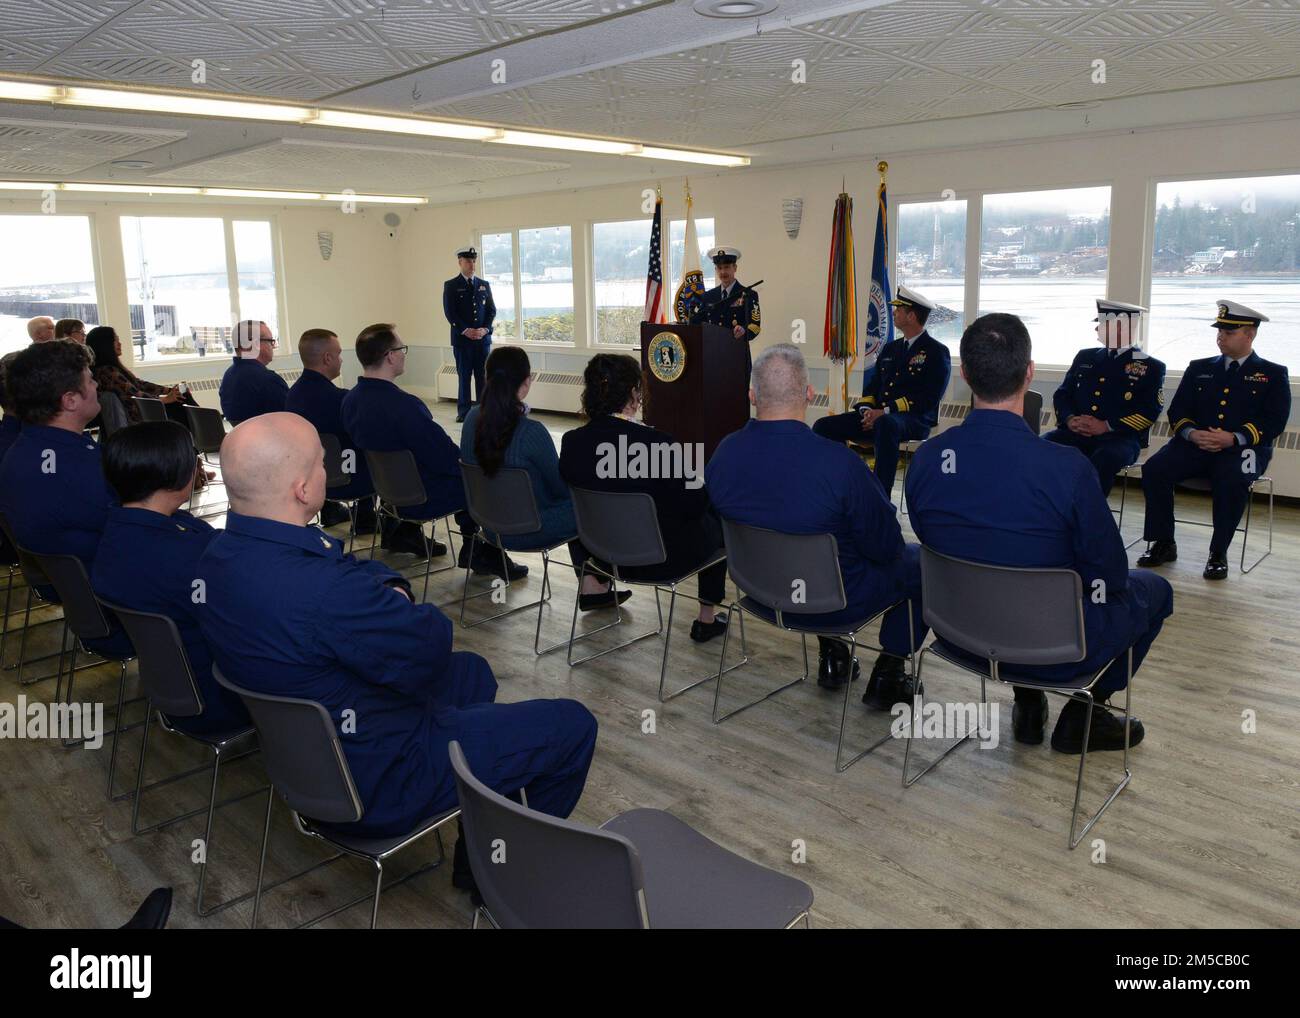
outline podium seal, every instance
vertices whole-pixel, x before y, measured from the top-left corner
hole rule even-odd
[[[684,369],[686,358],[685,348],[680,338],[674,333],[665,331],[656,335],[648,346],[647,355],[650,369],[655,378],[663,382],[673,382],[680,377]]]

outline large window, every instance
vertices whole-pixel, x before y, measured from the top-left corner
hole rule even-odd
[[[1106,296],[1109,241],[1110,187],[984,195],[980,255],[979,313],[1008,312],[1022,317],[1032,337],[1034,360],[1040,364],[1069,364],[1078,350],[1096,342],[1092,321],[1096,314],[1095,299]]]
[[[1266,314],[1271,320],[1260,327],[1256,347],[1264,357],[1294,366],[1300,363],[1300,175],[1160,183],[1157,187],[1148,350],[1174,370],[1181,370],[1190,360],[1216,353],[1211,325],[1219,298],[1231,299]]]
[[[649,245],[652,220],[647,218],[620,222],[594,223],[592,229],[592,247],[596,343],[635,346],[639,344],[639,326],[644,316],[646,283],[649,261]]]
[[[220,218],[122,216],[121,230],[131,316],[132,339],[144,360],[184,358],[231,351],[232,324],[243,318],[261,319],[270,324],[278,338],[280,330],[271,225],[265,220],[232,221]]]
[[[518,233],[523,340],[532,342],[572,343],[574,338],[573,270],[571,231],[569,226],[522,229]]]
[[[53,318],[79,318],[89,327],[99,324],[89,219],[84,216],[41,215],[0,215],[0,296],[0,355],[25,347],[30,341],[26,326],[28,319],[43,315]]]
[[[938,202],[907,202],[899,205],[895,248],[896,266],[894,283],[916,290],[938,305],[928,318],[926,328],[932,336],[956,350],[964,327],[965,261],[967,203],[964,199]]]
[[[513,342],[518,341],[516,316],[515,311],[514,234],[508,232],[502,233],[484,234],[481,239],[481,264],[478,270],[491,286],[496,312],[493,329],[493,339]]]

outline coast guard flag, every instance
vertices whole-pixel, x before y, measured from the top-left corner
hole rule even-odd
[[[873,251],[870,292],[868,302],[868,317],[864,349],[863,396],[868,393],[874,377],[876,360],[883,345],[894,339],[890,285],[888,271],[887,214],[887,197],[886,186],[882,179],[878,193],[878,212]]]
[[[683,259],[683,274],[682,279],[675,293],[674,303],[675,317],[678,322],[688,322],[691,314],[704,292],[703,283],[703,274],[700,263],[699,248],[693,216],[693,202],[689,190],[686,194],[687,213]]]
[[[653,221],[649,252],[649,261],[643,322],[655,324],[666,323],[666,296],[664,288],[661,228],[662,196],[657,196]]]

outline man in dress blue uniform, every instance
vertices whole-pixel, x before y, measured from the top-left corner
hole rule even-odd
[[[938,422],[939,406],[950,379],[950,354],[946,346],[929,335],[924,326],[936,305],[923,294],[901,285],[892,303],[894,323],[901,336],[881,349],[868,390],[851,412],[821,418],[814,423],[814,432],[836,441],[874,441],[875,471],[887,496],[891,497],[902,442],[925,439]]]
[[[1250,484],[1264,473],[1272,455],[1272,444],[1288,423],[1291,400],[1287,367],[1261,359],[1252,349],[1259,325],[1270,320],[1261,313],[1231,300],[1220,300],[1214,322],[1220,356],[1191,361],[1168,408],[1171,439],[1143,465],[1142,478],[1146,505],[1144,539],[1151,543],[1137,564],[1148,568],[1176,560],[1173,493],[1175,484],[1191,478],[1208,479],[1212,485],[1213,531],[1204,578],[1218,581],[1228,576],[1227,552],[1248,501]]]
[[[170,723],[192,735],[225,732],[249,726],[250,719],[239,697],[217,684],[212,675],[212,655],[198,627],[202,601],[195,583],[199,558],[219,531],[179,508],[189,499],[196,465],[192,437],[182,425],[171,421],[154,421],[119,429],[103,445],[104,473],[122,504],[110,508],[91,576],[92,587],[100,598],[125,609],[161,614],[175,621],[205,708],[198,717],[169,717]]]
[[[458,374],[457,423],[463,422],[471,406],[481,401],[485,383],[485,364],[491,349],[491,339],[496,310],[489,282],[473,274],[478,256],[472,245],[458,249],[456,253],[460,270],[458,275],[444,282],[443,301],[444,314],[450,325],[451,342]],[[469,400],[471,376],[474,383],[474,401]]]
[[[219,396],[222,412],[226,419],[236,424],[261,414],[284,411],[288,388],[287,382],[267,366],[273,361],[276,341],[266,322],[246,320],[238,323],[235,332],[236,347],[233,363],[224,373],[219,388]]]
[[[1080,350],[1053,398],[1058,427],[1043,437],[1050,441],[1075,447],[1087,456],[1097,471],[1103,494],[1109,494],[1119,470],[1136,461],[1163,404],[1164,363],[1142,352],[1136,343],[1141,317],[1147,310],[1140,306],[1117,301],[1097,299],[1097,336],[1103,347]]]
[[[1032,568],[1072,568],[1083,582],[1087,656],[1083,662],[1043,668],[1006,663],[1006,668],[1046,679],[1064,679],[1096,671],[1113,658],[1117,658],[1097,682],[1088,751],[1124,748],[1124,724],[1108,712],[1103,702],[1127,684],[1127,648],[1132,645],[1135,672],[1172,609],[1172,589],[1160,576],[1129,571],[1124,546],[1091,464],[1078,450],[1038,439],[1023,419],[1024,398],[1033,377],[1030,336],[1019,318],[1006,313],[981,316],[965,330],[960,345],[961,373],[974,395],[974,407],[960,427],[951,428],[922,445],[905,477],[911,525],[923,544],[945,555],[1001,566]],[[1022,743],[1041,744],[1047,713],[1047,696],[1040,690],[1016,687],[1012,734]],[[1082,753],[1087,710],[1081,701],[1071,700],[1062,710],[1050,742],[1055,751]],[[1138,744],[1145,733],[1140,721],[1131,720],[1131,744]],[[979,667],[985,659],[970,658]]]
[[[457,793],[448,751],[450,741],[459,740],[477,777],[504,795],[525,789],[530,808],[566,817],[580,798],[596,741],[596,719],[574,700],[533,700],[501,705],[493,703],[497,685],[487,662],[476,654],[452,652],[452,622],[431,604],[413,604],[407,580],[380,563],[343,554],[340,542],[309,525],[325,497],[323,453],[315,429],[295,414],[262,415],[234,429],[223,444],[223,467],[231,506],[226,529],[213,540],[199,562],[198,576],[207,586],[199,624],[223,673],[238,685],[276,695],[310,699],[322,704],[333,720],[365,813],[347,831],[380,838],[405,833],[422,820],[456,805]],[[468,877],[461,846],[457,846],[458,886]]]
[[[746,372],[750,371],[751,365],[748,345],[761,333],[761,312],[757,290],[739,283],[736,279],[737,265],[742,253],[738,248],[719,246],[707,252],[715,267],[716,285],[701,295],[690,314],[689,325],[710,324],[728,329],[736,339],[746,342]]]
[[[352,473],[352,479],[345,485],[327,490],[328,499],[362,499],[356,505],[357,533],[371,533],[375,524],[375,513],[372,498],[374,490],[364,455],[354,445],[342,423],[342,404],[348,390],[335,384],[342,367],[341,346],[337,335],[329,329],[307,329],[300,338],[298,348],[303,370],[298,380],[289,388],[284,409],[304,417],[312,423],[321,435],[331,434],[338,438],[343,455],[344,470]],[[348,510],[335,502],[327,501],[322,511],[321,524],[327,527],[349,521]]]
[[[884,617],[881,633],[883,651],[876,662],[862,702],[886,711],[896,702],[910,702],[914,691],[903,660],[925,637],[920,601],[919,548],[904,544],[894,508],[860,459],[844,446],[816,436],[805,422],[805,410],[814,398],[801,352],[791,344],[777,344],[762,351],[753,367],[750,395],[758,414],[740,431],[725,437],[706,466],[706,486],[712,503],[722,517],[739,523],[792,534],[834,534],[848,607],[838,612],[805,616],[805,620],[832,627],[862,620],[894,604]],[[818,684],[834,689],[856,677],[858,668],[847,647],[838,640],[821,638]],[[909,597],[916,629],[908,640]]]
[[[356,340],[356,352],[364,372],[342,403],[342,423],[359,449],[377,451],[409,450],[414,455],[427,498],[423,505],[403,507],[403,515],[430,521],[453,513],[463,535],[459,566],[465,568],[473,534],[479,529],[466,510],[466,499],[459,463],[459,448],[433,419],[430,410],[420,398],[400,389],[394,382],[404,371],[408,346],[402,343],[392,323],[379,323],[363,329]],[[425,555],[417,524],[406,524],[385,536],[385,547]],[[473,566],[475,573],[498,575],[502,570],[500,554],[478,543]],[[528,568],[507,559],[506,578],[513,580],[527,575]],[[433,540],[432,553],[435,557],[446,553],[446,547]]]

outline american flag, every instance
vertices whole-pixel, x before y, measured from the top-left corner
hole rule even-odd
[[[643,321],[654,324],[666,323],[666,299],[664,291],[661,234],[662,197],[658,196],[656,200],[649,251],[649,261]]]

